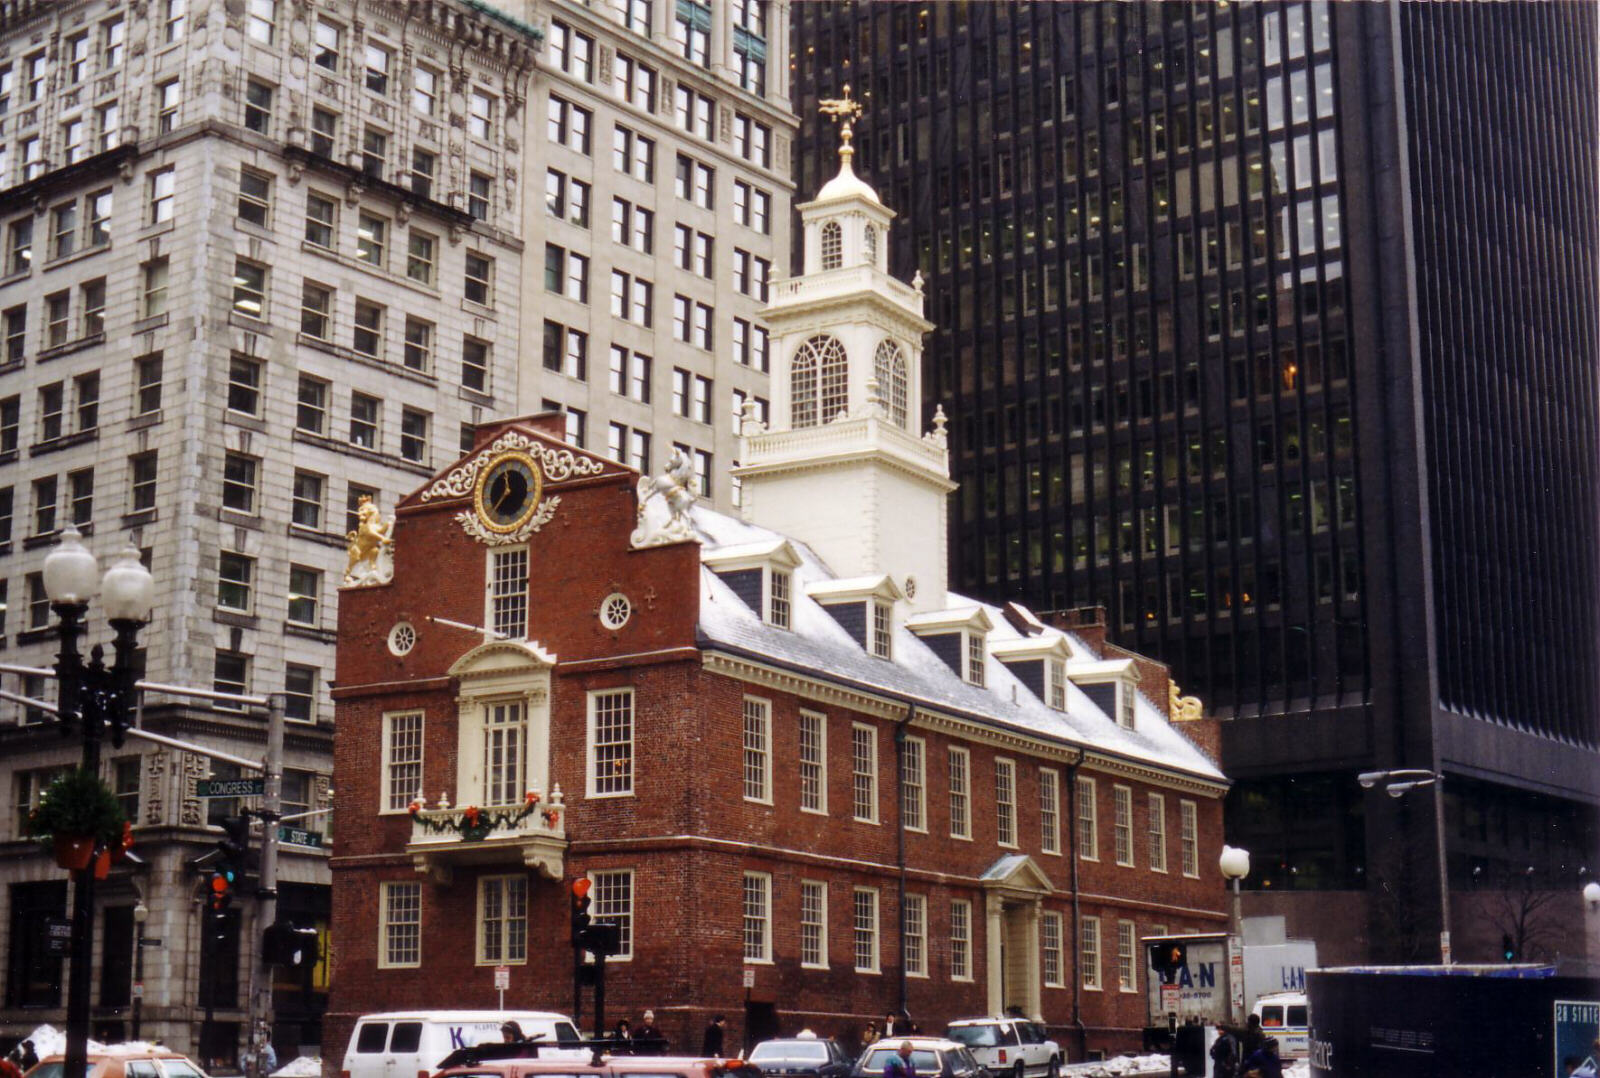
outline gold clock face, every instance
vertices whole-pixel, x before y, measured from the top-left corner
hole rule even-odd
[[[511,451],[496,457],[480,474],[476,485],[474,502],[477,515],[487,529],[498,534],[514,532],[528,521],[537,508],[542,490],[542,474],[532,457],[523,452]]]

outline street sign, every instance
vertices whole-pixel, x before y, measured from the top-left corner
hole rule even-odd
[[[1162,984],[1161,989],[1161,1008],[1164,1013],[1172,1014],[1178,1011],[1180,998],[1181,988],[1178,984]]]
[[[70,921],[64,918],[52,918],[46,920],[47,935],[46,940],[46,953],[53,956],[69,954],[72,934],[72,926]]]
[[[200,798],[214,798],[260,796],[264,795],[264,778],[234,778],[232,779],[204,779],[196,781],[196,796]]]
[[[139,945],[143,947],[159,947],[163,946],[163,940],[159,938],[149,937],[145,937],[139,940]]]
[[[494,967],[494,988],[498,991],[504,991],[510,988],[510,967],[503,965]]]
[[[278,831],[279,842],[307,847],[321,848],[323,844],[323,836],[320,832],[284,826],[279,826]]]
[[[755,985],[755,970],[752,968],[747,968],[742,971],[743,977],[743,987],[746,989],[752,989]]]
[[[144,984],[136,981],[132,987],[132,997],[136,999],[142,999],[144,995]]]

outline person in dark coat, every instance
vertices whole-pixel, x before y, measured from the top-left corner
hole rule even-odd
[[[648,1055],[659,1055],[666,1054],[666,1045],[664,1035],[656,1025],[653,1010],[644,1010],[642,1017],[642,1024],[634,1034],[635,1054]]]
[[[25,1073],[38,1064],[39,1058],[36,1053],[34,1043],[29,1039],[24,1039],[17,1047],[17,1063],[20,1069]]]
[[[703,1036],[701,1056],[709,1058],[722,1058],[724,1045],[725,1015],[719,1013],[714,1015]]]
[[[1261,1078],[1282,1078],[1283,1073],[1279,1055],[1278,1040],[1269,1036],[1263,1036],[1261,1046],[1246,1057],[1242,1066],[1242,1073],[1247,1076],[1257,1075]]]

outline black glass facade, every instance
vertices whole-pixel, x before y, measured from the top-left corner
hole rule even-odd
[[[832,176],[834,133],[815,105],[849,84],[864,106],[855,165],[897,214],[892,273],[923,272],[929,299],[925,412],[941,403],[952,419],[952,586],[996,601],[1016,597],[1044,610],[1103,605],[1113,640],[1171,662],[1176,678],[1225,720],[1225,766],[1237,779],[1229,828],[1258,842],[1258,864],[1281,863],[1284,887],[1362,886],[1375,828],[1352,775],[1366,766],[1445,766],[1526,786],[1581,805],[1582,848],[1593,848],[1600,738],[1595,241],[1595,9],[1581,5],[870,3],[794,4],[793,89],[802,125],[793,168],[801,198]]]

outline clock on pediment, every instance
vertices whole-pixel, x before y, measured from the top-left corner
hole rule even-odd
[[[527,453],[520,450],[509,450],[494,456],[479,472],[473,495],[474,510],[483,528],[494,535],[509,535],[521,530],[539,508],[543,485],[543,475],[539,464]]]

